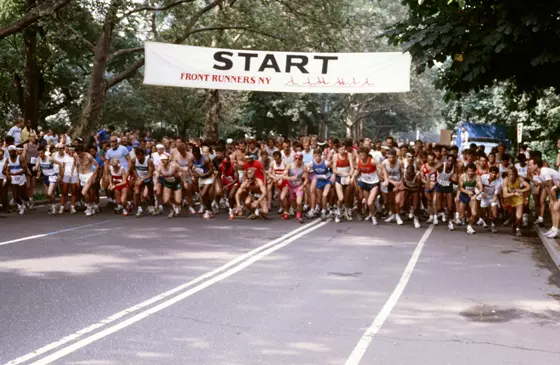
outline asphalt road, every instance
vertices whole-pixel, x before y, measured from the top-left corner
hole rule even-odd
[[[402,227],[385,224],[375,227],[363,222],[340,223],[312,221],[302,226],[275,218],[269,221],[227,220],[224,214],[209,222],[197,217],[180,217],[172,220],[162,217],[126,218],[109,213],[87,218],[80,214],[50,217],[42,209],[23,217],[12,215],[0,219],[0,364],[78,364],[83,365],[152,364],[230,364],[437,365],[560,364],[560,275],[533,233],[518,240],[506,230],[496,235],[480,230],[476,236],[447,231],[443,226],[414,229],[409,221]]]

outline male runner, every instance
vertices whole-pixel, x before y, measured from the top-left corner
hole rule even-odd
[[[99,167],[98,164],[92,156],[88,152],[84,152],[84,148],[82,144],[75,147],[76,157],[76,161],[80,185],[82,189],[81,193],[84,198],[86,205],[85,216],[91,216],[99,209],[95,205],[95,197],[90,188],[94,181],[94,177]]]

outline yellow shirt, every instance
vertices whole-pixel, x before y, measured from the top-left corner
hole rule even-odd
[[[29,135],[32,134],[36,134],[36,132],[32,129],[28,131],[27,127],[23,127],[21,133],[21,142],[22,144],[28,141],[29,141]]]

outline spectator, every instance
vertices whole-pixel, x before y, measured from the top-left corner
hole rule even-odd
[[[99,131],[95,137],[96,142],[97,146],[99,146],[104,142],[109,142],[111,135],[114,131],[115,130],[114,126],[108,126],[108,127]]]
[[[47,131],[47,132],[43,138],[48,146],[53,146],[57,144],[59,140],[57,135],[55,134],[51,128],[50,127]]]
[[[14,144],[16,145],[20,145],[21,143],[21,139],[22,129],[24,125],[24,119],[20,117],[15,122],[13,127],[9,130],[8,135],[14,138]]]
[[[31,134],[33,134],[37,135],[36,131],[32,129],[32,125],[31,120],[27,120],[25,121],[25,125],[23,128],[21,132],[21,144],[24,144],[28,142],[30,138],[29,138]]]

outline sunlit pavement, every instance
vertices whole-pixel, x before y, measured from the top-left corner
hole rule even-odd
[[[323,223],[312,221],[302,227],[293,221],[284,222],[274,215],[270,221],[227,220],[224,214],[209,222],[192,215],[170,219],[162,217],[125,218],[108,212],[88,219],[82,215],[48,216],[42,209],[24,217],[10,215],[0,221],[0,364],[268,364],[383,364],[469,365],[474,364],[560,364],[558,337],[560,329],[560,275],[533,232],[518,240],[505,229],[496,236],[479,228],[477,236],[468,236],[462,231],[450,232],[443,226],[414,229],[409,221],[402,227],[386,224],[374,227],[365,222]]]

